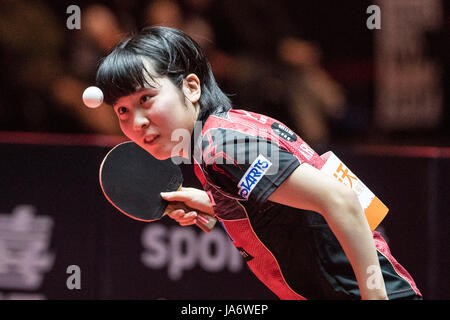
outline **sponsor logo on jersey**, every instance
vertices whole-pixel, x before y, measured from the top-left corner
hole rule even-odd
[[[274,122],[271,126],[272,130],[279,136],[285,140],[291,142],[295,142],[297,139],[297,137],[295,133],[287,127],[280,123],[276,122]]]
[[[239,195],[247,200],[252,191],[268,170],[272,165],[272,163],[262,155],[260,154],[254,161],[241,179],[238,184],[239,191]]]
[[[250,255],[246,250],[241,247],[236,247],[236,248],[241,255],[244,261],[247,262],[251,261],[254,257]]]

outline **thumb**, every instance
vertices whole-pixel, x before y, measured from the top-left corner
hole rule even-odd
[[[161,192],[160,194],[162,198],[168,201],[182,201],[182,202],[191,200],[191,197],[188,192],[182,191],[175,191],[173,192]]]

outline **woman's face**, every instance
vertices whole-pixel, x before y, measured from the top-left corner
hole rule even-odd
[[[186,150],[179,147],[184,142],[183,148],[188,148],[199,109],[197,102],[200,94],[200,83],[197,88],[194,82],[199,79],[194,75],[190,75],[183,82],[183,86],[181,90],[170,81],[166,76],[158,78],[153,81],[148,78],[148,85],[127,96],[120,98],[113,107],[119,121],[121,129],[126,136],[158,159],[163,160],[175,156],[182,156]],[[172,142],[172,133],[174,137]],[[194,77],[193,81],[190,76]]]

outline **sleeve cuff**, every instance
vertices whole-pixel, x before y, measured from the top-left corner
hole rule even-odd
[[[266,185],[262,191],[263,192],[257,193],[260,195],[255,199],[256,205],[261,206],[280,185],[290,176],[295,169],[301,165],[300,161],[296,158],[293,158],[291,161],[277,177],[275,180],[271,181],[272,182]]]

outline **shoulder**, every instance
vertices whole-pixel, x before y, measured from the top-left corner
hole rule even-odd
[[[251,134],[255,134],[254,129],[260,129],[265,128],[270,121],[268,121],[269,117],[259,114],[240,109],[231,109],[226,112],[210,115],[206,121],[203,127],[202,133],[219,128],[231,130],[235,130]]]
[[[268,116],[242,110],[230,110],[226,113],[218,115],[211,115],[204,124],[201,135],[196,143],[196,150],[201,152],[196,154],[195,158],[206,180],[224,193],[242,200],[249,200],[258,205],[262,205],[270,195],[301,163],[308,162],[314,164],[316,160],[318,164],[321,158],[295,133],[282,123]]]
[[[267,146],[276,150],[280,150],[288,152],[298,159],[301,163],[305,162],[319,168],[323,165],[323,161],[317,153],[296,133],[283,123],[275,119],[268,116],[240,109],[231,109],[225,113],[213,115],[209,117],[202,128],[201,141],[201,150],[204,155],[212,152],[223,151],[225,149],[238,148],[241,152],[248,151],[249,148],[258,150],[262,146]]]

